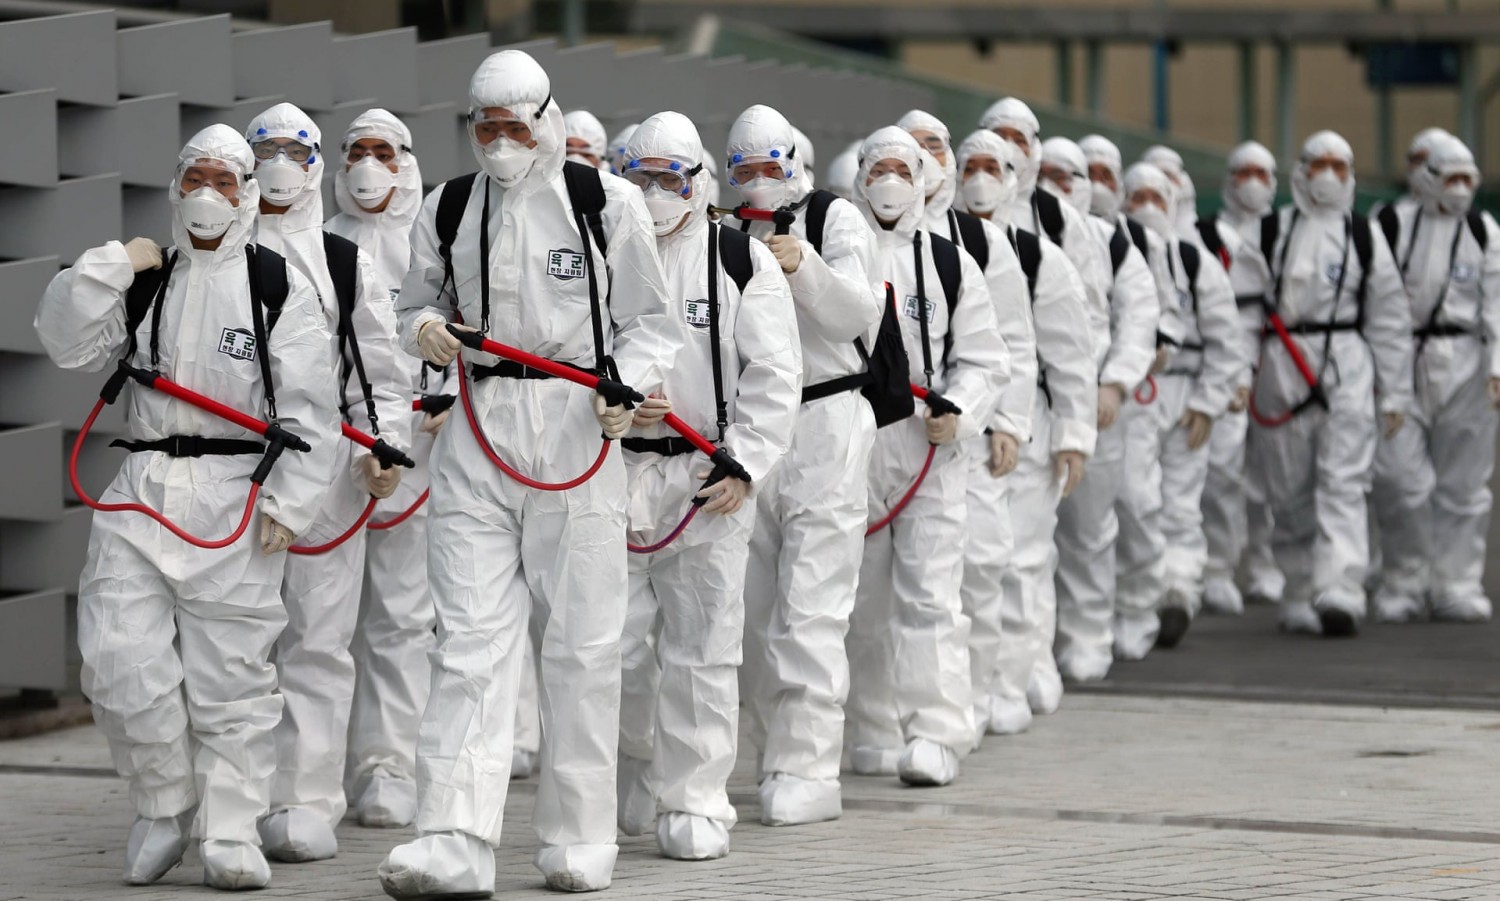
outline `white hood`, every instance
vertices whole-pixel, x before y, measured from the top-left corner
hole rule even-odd
[[[240,133],[228,125],[214,124],[191,136],[180,152],[179,163],[187,166],[199,160],[217,160],[229,163],[243,174],[252,170],[254,158],[250,148]],[[247,179],[241,189],[235,219],[221,239],[217,254],[240,251],[249,242],[259,208],[259,186]],[[184,252],[193,250],[192,239],[178,212],[181,198],[181,185],[176,173],[168,187],[169,201],[173,209],[172,232],[175,247]]]
[[[293,104],[284,102],[273,106],[251,120],[244,134],[244,140],[252,144],[266,139],[289,138],[313,146],[313,153],[307,161],[306,179],[302,192],[286,209],[279,222],[282,233],[291,233],[314,228],[321,229],[324,219],[323,201],[321,187],[324,168],[324,158],[320,130],[307,114]]]
[[[469,91],[470,112],[496,107],[510,109],[520,106],[535,109],[531,125],[533,138],[537,143],[535,164],[523,179],[509,190],[531,193],[547,186],[561,173],[565,155],[565,131],[562,111],[552,97],[549,76],[530,55],[518,50],[506,50],[491,55],[482,62],[471,79]],[[483,161],[482,149],[470,142],[477,163]]]
[[[860,163],[855,181],[852,200],[857,208],[863,213],[870,228],[877,235],[888,231],[907,237],[913,235],[922,224],[925,210],[923,157],[930,159],[906,130],[896,126],[886,126],[872,133],[861,146]],[[895,159],[905,163],[911,171],[915,188],[913,192],[914,201],[889,230],[876,218],[867,195],[867,181],[873,166],[886,159]]]
[[[401,120],[387,110],[376,108],[362,113],[351,122],[340,143],[341,158],[335,170],[334,197],[340,211],[357,219],[377,219],[391,227],[408,226],[415,221],[423,200],[423,185],[418,161],[412,150],[412,137],[409,129]],[[346,182],[348,166],[346,161],[348,148],[356,141],[369,137],[380,138],[397,149],[396,164],[398,168],[393,196],[383,212],[374,214],[360,206],[349,191]]]

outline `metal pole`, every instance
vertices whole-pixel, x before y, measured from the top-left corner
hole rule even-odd
[[[1089,113],[1093,116],[1103,116],[1104,95],[1102,79],[1103,57],[1103,46],[1098,40],[1086,42],[1086,101]]]
[[[1240,71],[1239,131],[1240,142],[1254,140],[1257,130],[1257,108],[1256,45],[1248,41],[1243,41],[1238,44]]]
[[[1392,159],[1393,129],[1392,92],[1382,75],[1380,85],[1376,90],[1376,115],[1377,171],[1381,178],[1389,176],[1394,170]],[[1381,11],[1391,10],[1392,0],[1377,0],[1376,7]]]
[[[578,46],[583,43],[586,27],[586,19],[585,0],[562,0],[562,38],[565,46]]]
[[[1064,40],[1060,40],[1055,43],[1056,81],[1056,100],[1060,106],[1073,106],[1072,75],[1072,48],[1070,42]]]
[[[1283,166],[1287,166],[1296,157],[1295,140],[1296,119],[1295,114],[1296,79],[1295,46],[1285,42],[1277,43],[1277,95],[1276,150]]]
[[[1459,106],[1458,119],[1459,137],[1473,152],[1476,160],[1483,160],[1484,131],[1480,110],[1478,83],[1477,49],[1472,42],[1459,45]]]
[[[1154,121],[1155,128],[1160,132],[1166,132],[1170,127],[1169,104],[1169,61],[1168,44],[1164,41],[1159,41],[1154,44],[1153,55]]]

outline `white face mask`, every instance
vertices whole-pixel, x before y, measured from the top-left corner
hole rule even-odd
[[[1162,209],[1154,204],[1146,204],[1129,211],[1129,217],[1162,236],[1169,238],[1173,236],[1173,231],[1169,217]]]
[[[1459,184],[1450,186],[1444,186],[1440,194],[1440,204],[1444,213],[1456,216],[1467,214],[1472,204],[1474,196],[1473,189],[1466,185]]]
[[[877,218],[884,222],[892,222],[899,219],[916,201],[916,189],[913,184],[895,173],[888,173],[866,186],[865,192],[871,207]]]
[[[308,173],[302,166],[287,159],[284,154],[279,154],[273,159],[261,162],[257,166],[254,172],[254,177],[261,188],[261,197],[271,204],[280,207],[289,206],[300,196],[306,185]]]
[[[777,179],[765,176],[759,176],[736,188],[751,208],[758,209],[775,210],[785,205],[789,182],[785,179]]]
[[[522,181],[534,166],[537,156],[537,148],[531,148],[502,136],[496,138],[490,145],[479,149],[478,155],[481,168],[503,188],[510,188]]]
[[[1233,189],[1236,200],[1247,212],[1254,214],[1263,214],[1269,211],[1274,199],[1274,191],[1269,184],[1257,178],[1249,178],[1236,184]]]
[[[1338,207],[1342,205],[1346,190],[1345,182],[1331,171],[1326,169],[1316,175],[1308,181],[1309,195],[1314,202],[1321,206],[1330,207]]]
[[[665,190],[654,184],[644,192],[645,204],[652,219],[655,233],[659,237],[664,237],[678,228],[691,210],[689,199]]]
[[[1090,182],[1090,210],[1093,214],[1108,218],[1114,217],[1118,212],[1120,205],[1120,199],[1117,193],[1101,182]]]
[[[396,174],[391,172],[388,167],[372,156],[366,156],[350,167],[345,174],[345,184],[349,193],[358,205],[367,210],[372,210],[382,204],[390,195],[395,186]]]
[[[1003,198],[1004,187],[999,178],[987,172],[977,171],[963,182],[963,196],[968,212],[979,214],[989,214],[995,212]]]
[[[237,208],[219,192],[209,187],[202,187],[182,197],[178,205],[178,214],[184,226],[193,236],[207,240],[217,238],[225,234],[237,217]]]

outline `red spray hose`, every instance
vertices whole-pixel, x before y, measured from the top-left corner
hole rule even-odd
[[[452,395],[440,394],[438,395],[424,395],[412,401],[412,412],[424,412],[435,416],[450,409],[457,398]],[[416,513],[427,502],[431,490],[425,491],[405,510],[388,520],[368,522],[367,529],[378,531],[389,530],[400,525]]]
[[[1270,325],[1287,351],[1290,358],[1309,387],[1310,394],[1306,401],[1279,414],[1266,416],[1258,410],[1256,403],[1256,388],[1258,384],[1259,369],[1250,392],[1247,408],[1253,420],[1259,425],[1269,428],[1276,428],[1285,425],[1310,403],[1315,403],[1327,409],[1327,400],[1319,380],[1286,327],[1279,313],[1269,310],[1267,318]]]
[[[407,455],[380,439],[361,431],[344,422],[341,426],[342,437],[369,450],[380,462],[382,467],[387,469],[394,465],[413,469],[416,463]],[[331,551],[345,543],[364,528],[379,500],[371,497],[354,523],[335,539],[324,544],[311,546],[293,545],[288,548],[289,553],[301,556],[320,555]]]
[[[924,482],[931,468],[938,445],[930,444],[923,464],[914,481],[901,498],[884,517],[867,528],[866,537],[875,534],[886,527],[909,505]],[[960,414],[961,410],[945,397],[935,391],[911,384],[911,391],[914,397],[925,402],[935,415]]]
[[[1145,380],[1136,387],[1134,394],[1134,398],[1138,404],[1145,406],[1153,404],[1156,400],[1158,396],[1158,385],[1153,374],[1148,374]],[[1149,387],[1149,394],[1143,397],[1143,391]]]
[[[732,208],[712,206],[709,208],[711,212],[721,216],[732,216],[743,221],[769,222],[773,224],[775,235],[785,235],[790,233],[790,226],[795,220],[795,212],[789,209],[772,210],[751,208],[747,204]]]
[[[311,445],[276,424],[265,422],[168,380],[151,371],[138,369],[122,361],[115,374],[111,376],[74,442],[69,459],[69,478],[76,495],[90,508],[102,512],[131,512],[144,514],[185,542],[204,549],[221,549],[237,542],[244,534],[253,516],[260,487],[277,458],[288,447],[301,452],[309,451]],[[143,386],[166,394],[267,439],[267,448],[262,460],[250,477],[251,486],[240,522],[233,532],[223,539],[209,540],[192,535],[149,506],[133,503],[103,503],[89,496],[83,488],[77,472],[78,460],[84,443],[104,406],[114,402],[127,379],[133,379]]]

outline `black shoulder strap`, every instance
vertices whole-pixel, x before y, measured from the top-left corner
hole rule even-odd
[[[987,271],[990,255],[989,243],[982,220],[971,214],[959,211],[951,211],[956,218],[960,245],[973,256],[981,271]]]
[[[252,320],[256,355],[261,372],[268,419],[274,424],[278,419],[272,375],[270,367],[269,334],[274,328],[289,292],[289,285],[285,259],[273,251],[252,244],[246,246],[248,277],[251,298]]]
[[[439,252],[444,264],[444,279],[439,291],[443,291],[453,284],[452,246],[455,241],[474,181],[479,173],[469,173],[451,179],[442,186],[435,217],[435,227],[439,243]]]
[[[1487,251],[1488,239],[1488,231],[1484,221],[1482,212],[1477,207],[1471,207],[1466,217],[1467,224],[1482,251]]]
[[[1392,254],[1396,254],[1400,236],[1400,224],[1399,217],[1394,204],[1389,203],[1382,206],[1377,214],[1377,219]]]
[[[1031,232],[1017,229],[1012,231],[1020,264],[1027,280],[1029,295],[1032,304],[1035,303],[1038,276],[1042,254],[1039,238]]]
[[[1280,227],[1280,211],[1273,208],[1269,213],[1262,217],[1260,232],[1260,250],[1269,268],[1273,262],[1275,246],[1279,237]],[[1278,288],[1277,297],[1271,299],[1272,303],[1279,303],[1279,290],[1280,276],[1279,267],[1276,273]]]
[[[753,266],[751,254],[751,238],[745,233],[733,228],[717,228],[719,261],[727,275],[728,273],[742,294],[753,274]]]
[[[152,316],[152,326],[150,343],[151,367],[154,371],[159,365],[159,327],[160,315],[171,273],[178,259],[177,252],[173,249],[160,268],[144,270],[135,274],[133,281],[126,293],[126,331],[127,345],[124,359],[132,364],[137,348],[136,331],[148,314]]]
[[[1126,226],[1131,240],[1143,257],[1149,258],[1149,244],[1145,229],[1139,222],[1126,218]]]
[[[1207,219],[1199,219],[1196,224],[1196,228],[1205,246],[1211,254],[1222,259],[1225,251],[1225,245],[1218,231],[1215,216]]]
[[[946,367],[953,343],[952,332],[954,314],[962,291],[962,277],[961,264],[958,247],[952,242],[937,235],[930,234],[933,262],[943,289],[947,305],[948,323],[944,338],[943,362]]]
[[[718,442],[723,443],[728,423],[721,355],[722,353],[720,300],[718,294],[719,279],[719,253],[724,234],[729,232],[744,238],[743,233],[719,227],[718,223],[710,221],[708,230],[707,275],[711,365],[714,388]],[[744,245],[748,263],[748,237]]]
[[[1198,310],[1198,297],[1197,280],[1201,263],[1201,259],[1197,247],[1186,241],[1180,241],[1179,246],[1180,256],[1187,279],[1195,316]]]
[[[1352,214],[1352,240],[1361,269],[1361,274],[1356,297],[1360,306],[1360,319],[1362,324],[1363,316],[1363,306],[1373,255],[1373,242],[1371,226],[1368,217],[1356,213]]]
[[[567,160],[563,171],[564,181],[581,241],[588,286],[597,376],[619,380],[612,358],[605,351],[602,305],[598,290],[597,273],[595,268],[590,235],[598,244],[602,255],[608,250],[602,224],[602,213],[605,203],[605,196],[599,171]]]
[[[1118,225],[1111,237],[1109,247],[1113,272],[1117,273],[1128,253],[1130,239],[1123,228]]]
[[[806,214],[806,232],[807,240],[821,256],[824,228],[828,209],[834,200],[838,199],[837,195],[825,190],[816,190],[809,197]]]
[[[356,293],[359,247],[351,241],[327,232],[323,232],[325,256],[337,300],[338,310],[337,334],[342,368],[340,399],[341,414],[349,420],[348,406],[344,399],[344,389],[351,375],[357,377],[373,435],[379,435],[378,419],[373,394],[373,387],[368,378],[353,321]]]
[[[1033,205],[1044,234],[1057,246],[1062,248],[1065,224],[1059,200],[1047,191],[1037,190],[1033,192]]]

